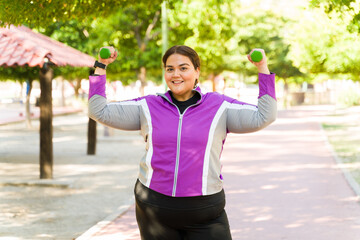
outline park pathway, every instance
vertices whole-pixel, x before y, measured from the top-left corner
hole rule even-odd
[[[226,208],[228,215],[234,240],[360,240],[360,207],[359,200],[346,181],[341,171],[337,166],[321,129],[320,121],[329,113],[329,107],[323,106],[305,106],[279,112],[277,121],[266,129],[255,133],[238,135],[230,134],[227,139],[222,156],[224,183],[227,200]],[[77,239],[105,240],[110,239],[139,240],[134,210],[134,206],[129,206],[129,210],[119,216],[113,216],[95,226]]]

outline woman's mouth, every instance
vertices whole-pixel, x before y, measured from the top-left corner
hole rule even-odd
[[[171,82],[176,85],[179,84],[183,83],[183,81],[181,80],[175,80]]]

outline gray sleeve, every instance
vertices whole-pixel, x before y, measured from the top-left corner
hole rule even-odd
[[[140,119],[141,103],[138,101],[129,101],[108,103],[105,97],[98,95],[94,95],[89,99],[88,114],[90,118],[107,126],[119,129],[126,130],[140,130]]]
[[[268,95],[263,95],[258,101],[258,107],[250,105],[245,105],[237,103],[229,103],[227,111],[227,128],[229,132],[236,133],[245,133],[257,131],[264,128],[274,121],[275,121],[277,113],[277,104],[276,100]]]

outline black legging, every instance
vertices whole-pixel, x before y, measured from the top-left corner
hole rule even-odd
[[[146,187],[138,181],[135,186],[136,210],[136,216],[141,235],[141,240],[232,240],[226,213],[224,209],[225,203],[225,198],[224,191],[213,195],[194,197],[170,197],[156,192]]]

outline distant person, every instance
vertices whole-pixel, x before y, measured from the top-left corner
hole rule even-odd
[[[142,240],[230,240],[231,236],[228,220],[225,210],[225,198],[220,158],[227,133],[245,133],[257,131],[265,127],[275,120],[277,109],[274,82],[275,74],[269,72],[265,52],[261,49],[256,49],[263,54],[263,59],[255,64],[248,55],[249,60],[256,66],[259,72],[259,84],[260,92],[257,106],[247,104],[221,94],[214,92],[203,94],[199,86],[200,68],[200,60],[198,54],[191,48],[187,46],[172,46],[164,55],[162,60],[165,70],[165,81],[170,90],[163,94],[150,95],[131,100],[112,103],[107,102],[105,93],[106,73],[105,67],[117,58],[117,53],[113,47],[108,47],[111,52],[111,57],[107,59],[100,59],[96,64],[95,75],[90,76],[89,107],[89,117],[107,126],[124,130],[140,130],[146,146],[146,152],[140,163],[139,175],[135,186],[136,216]]]

